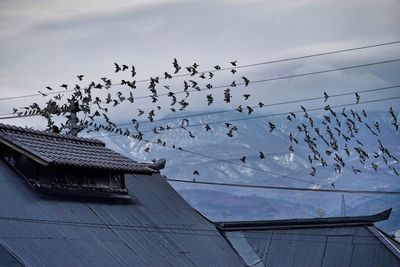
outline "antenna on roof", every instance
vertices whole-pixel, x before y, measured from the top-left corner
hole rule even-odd
[[[78,121],[77,113],[80,111],[79,104],[78,102],[73,102],[71,106],[70,114],[70,131],[71,132],[67,133],[73,136],[77,136],[79,132],[83,129],[83,127],[78,125],[79,119]]]

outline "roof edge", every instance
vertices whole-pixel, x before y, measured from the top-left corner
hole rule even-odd
[[[260,230],[274,228],[299,227],[327,226],[342,225],[370,225],[376,222],[382,221],[388,219],[392,210],[392,207],[380,213],[364,216],[339,217],[321,218],[298,219],[278,220],[271,220],[249,221],[242,221],[220,222],[213,222],[219,229],[226,231],[255,230]]]
[[[14,131],[19,132],[32,134],[50,137],[67,140],[72,141],[89,143],[94,145],[98,145],[105,146],[105,144],[103,141],[96,139],[77,137],[64,134],[58,134],[52,133],[26,128],[10,125],[0,123],[0,130],[2,129],[10,131]]]
[[[47,166],[53,161],[49,159],[42,156],[37,155],[33,153],[27,149],[17,141],[10,141],[0,133],[0,144],[3,144],[8,147],[26,156],[36,162],[44,166]]]
[[[399,260],[400,258],[400,250],[391,242],[398,242],[388,236],[385,235],[387,234],[383,232],[379,229],[375,227],[367,227],[369,231],[385,245]]]

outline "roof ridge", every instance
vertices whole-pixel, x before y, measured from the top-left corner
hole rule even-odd
[[[28,128],[19,127],[17,126],[0,123],[0,131],[4,130],[27,133],[32,134],[43,136],[52,137],[54,138],[67,140],[81,142],[97,145],[105,146],[105,143],[97,139],[94,139],[79,137],[72,136],[64,134],[58,134],[41,131]]]
[[[240,230],[258,230],[277,227],[281,228],[290,227],[307,227],[316,226],[339,225],[370,224],[388,219],[393,208],[391,208],[377,214],[362,216],[332,217],[322,218],[289,219],[271,220],[247,221],[237,221],[217,222],[213,222],[218,228],[229,231]]]

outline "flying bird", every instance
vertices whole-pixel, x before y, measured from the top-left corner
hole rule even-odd
[[[276,127],[276,125],[270,122],[268,122],[269,128],[269,132],[272,132]]]
[[[328,100],[329,96],[325,91],[324,93],[324,102],[326,102]]]
[[[114,63],[115,67],[115,73],[119,73],[117,72],[121,71],[121,67],[116,63]]]
[[[244,81],[246,87],[249,85],[250,81],[250,80],[243,76],[242,77],[242,78]]]
[[[131,68],[131,76],[132,78],[135,77],[136,73],[135,67],[132,65]]]
[[[356,99],[356,104],[358,104],[360,99],[360,97],[358,93],[355,93]]]
[[[247,100],[249,99],[250,95],[251,94],[243,94],[244,99]]]
[[[181,67],[180,65],[179,67],[179,65],[176,58],[174,58],[173,65],[175,69],[174,74],[176,74],[180,71]]]

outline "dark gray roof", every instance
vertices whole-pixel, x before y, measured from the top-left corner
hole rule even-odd
[[[126,185],[133,202],[101,201],[41,196],[30,189],[26,183],[4,163],[0,161],[0,244],[26,266],[245,266],[244,262],[229,245],[213,224],[206,220],[185,202],[158,172],[150,175],[126,175]],[[0,265],[5,264],[0,257]]]
[[[390,209],[379,214],[369,216],[351,217],[323,218],[294,220],[261,221],[249,222],[234,222],[216,223],[231,244],[239,253],[248,265],[255,266],[297,266],[311,267],[316,266],[320,267],[337,266],[400,266],[400,252],[398,243],[373,225],[373,222],[387,219],[390,213]]]
[[[296,219],[274,220],[245,221],[217,222],[213,223],[219,228],[223,230],[227,230],[231,231],[238,230],[259,230],[268,229],[291,228],[306,228],[322,226],[329,226],[344,225],[348,226],[353,225],[371,225],[375,222],[377,222],[388,219],[392,210],[391,208],[380,213],[371,215],[363,216],[332,217],[324,218],[314,218]]]
[[[151,173],[155,171],[150,168],[105,147],[105,144],[99,140],[75,137],[67,135],[55,134],[18,127],[0,124],[0,142],[22,153],[45,166],[49,165],[64,166],[73,166],[85,168],[91,168],[113,170],[132,173]]]

